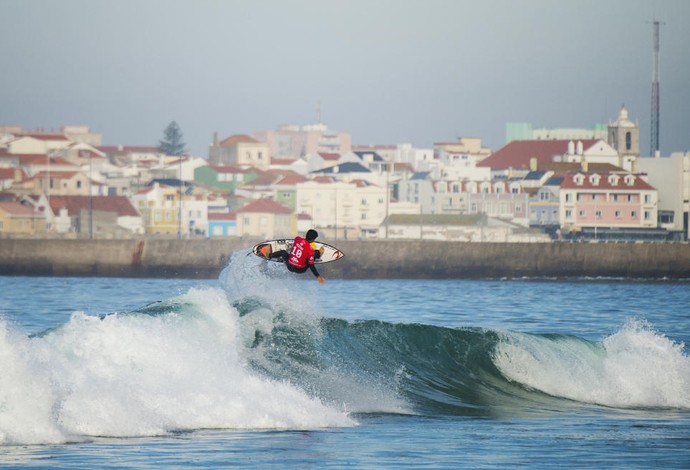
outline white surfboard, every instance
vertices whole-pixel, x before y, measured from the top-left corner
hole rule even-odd
[[[315,257],[315,264],[325,263],[337,260],[343,257],[344,253],[335,247],[328,244],[316,241],[312,242],[316,250],[321,252],[320,257],[317,253]],[[285,250],[289,253],[294,241],[293,239],[279,239],[273,240],[265,241],[254,246],[252,252],[256,255],[264,259],[269,259],[262,253],[261,249],[269,245],[271,254],[281,250]],[[270,261],[282,262],[282,260],[277,258],[270,259]]]

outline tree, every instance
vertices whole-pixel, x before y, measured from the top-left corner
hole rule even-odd
[[[164,131],[164,139],[159,142],[159,148],[162,153],[169,155],[179,156],[184,154],[187,150],[186,145],[183,140],[183,134],[179,126],[175,121],[171,121]]]

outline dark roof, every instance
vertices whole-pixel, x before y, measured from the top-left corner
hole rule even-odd
[[[378,162],[385,162],[385,161],[377,152],[373,151],[354,151],[353,153],[357,155],[360,159],[364,160],[365,155],[372,155],[373,157],[373,161]]]
[[[348,162],[329,167],[311,172],[311,174],[325,174],[348,173],[371,173],[371,171],[360,163],[352,162]]]
[[[431,172],[417,172],[409,179],[412,180],[426,180],[428,177],[430,173]]]
[[[545,175],[546,171],[531,171],[525,176],[524,180],[539,180]]]

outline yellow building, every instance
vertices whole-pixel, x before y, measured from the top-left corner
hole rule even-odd
[[[0,202],[0,234],[17,234],[32,235],[45,232],[46,228],[46,223],[43,215],[34,211],[31,207],[25,206],[17,202]]]
[[[176,235],[181,230],[179,217],[180,207],[180,188],[154,183],[153,185],[140,191],[132,197],[133,203],[142,215],[146,234],[153,235]]]

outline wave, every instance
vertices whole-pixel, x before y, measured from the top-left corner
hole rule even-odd
[[[478,328],[456,328],[377,321],[350,321],[326,316],[299,295],[310,287],[266,263],[263,271],[243,254],[236,254],[221,276],[219,288],[192,289],[184,295],[151,304],[136,310],[97,317],[75,312],[66,324],[29,337],[0,319],[0,445],[78,441],[94,436],[152,436],[176,431],[212,428],[235,429],[302,429],[355,426],[363,413],[378,413],[477,416],[559,410],[578,405],[620,408],[690,410],[690,362],[683,345],[672,342],[642,321],[631,321],[599,343],[568,335],[533,334]]]

